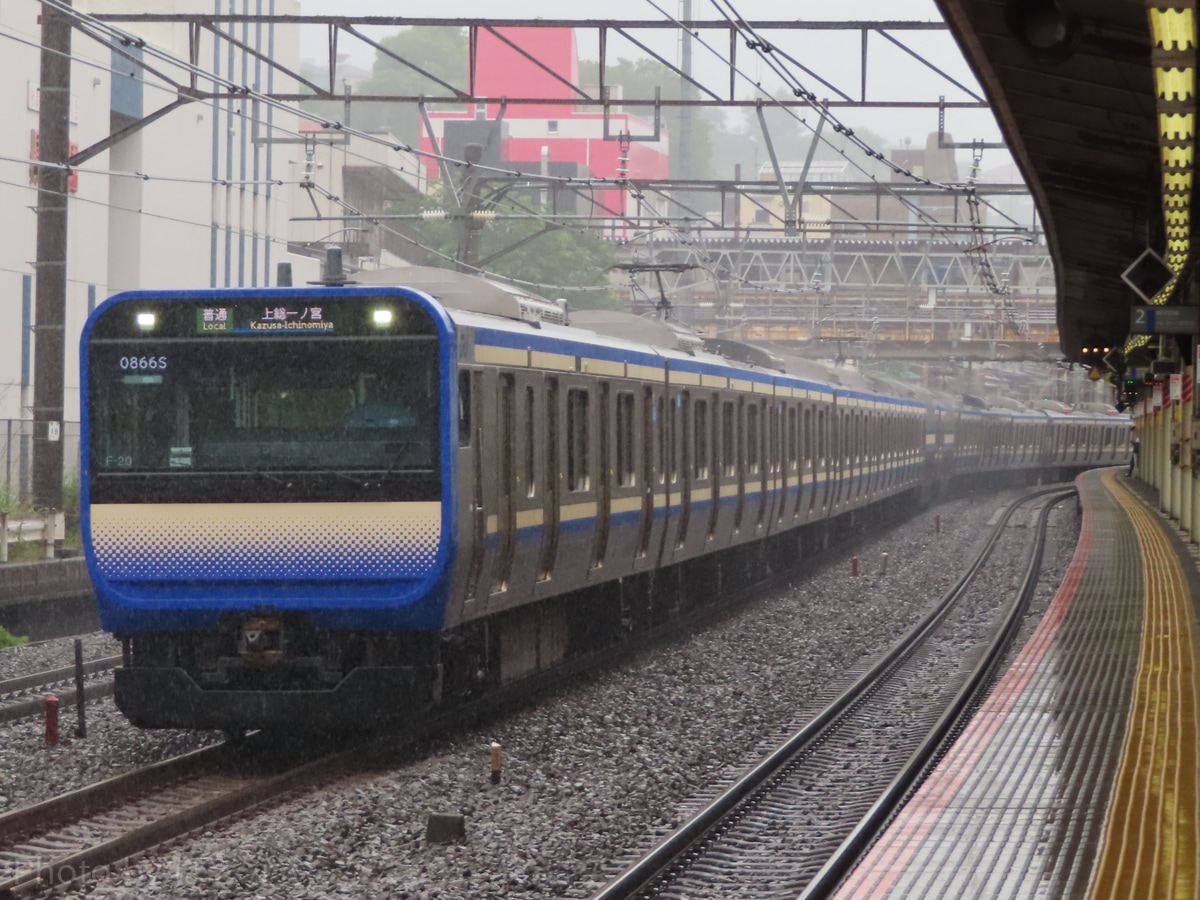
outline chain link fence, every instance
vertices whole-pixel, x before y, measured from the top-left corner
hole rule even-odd
[[[34,421],[27,419],[0,419],[0,504],[1,508],[14,509],[32,503],[33,433]],[[78,484],[80,468],[80,424],[76,422],[64,422],[61,431],[61,439],[63,443],[63,472],[64,484]]]

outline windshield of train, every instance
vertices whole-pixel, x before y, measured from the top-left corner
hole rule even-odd
[[[386,491],[391,499],[437,499],[439,420],[437,339],[429,335],[383,339],[300,337],[218,341],[199,339],[103,342],[92,346],[89,359],[90,463],[93,502],[174,500],[184,502],[246,499],[249,490],[257,500],[360,499],[362,490]]]

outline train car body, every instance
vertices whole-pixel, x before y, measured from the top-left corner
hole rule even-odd
[[[378,716],[415,716],[434,704],[557,665],[578,647],[669,617],[691,593],[710,592],[758,566],[795,559],[824,527],[926,497],[953,478],[1009,471],[1045,474],[1119,461],[1128,423],[1010,411],[967,410],[799,374],[757,348],[720,341],[708,346],[666,324],[603,311],[566,316],[557,305],[492,283],[438,269],[372,273],[369,285],[119,294],[96,309],[85,328],[81,350],[84,405],[83,530],[103,626],[124,640],[125,664],[117,673],[117,703],[136,725],[229,728],[339,725]]]

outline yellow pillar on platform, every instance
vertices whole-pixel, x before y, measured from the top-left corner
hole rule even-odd
[[[1192,527],[1195,486],[1195,480],[1192,476],[1191,461],[1193,419],[1193,401],[1185,400],[1181,405],[1181,417],[1180,490],[1180,504],[1179,523],[1181,528],[1190,534],[1192,542],[1197,539]],[[1185,367],[1185,381],[1194,382],[1194,366]]]

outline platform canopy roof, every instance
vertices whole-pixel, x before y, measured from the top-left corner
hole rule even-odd
[[[1163,0],[1150,4],[1140,0],[936,0],[982,86],[1041,212],[1058,281],[1057,309],[1062,351],[1068,359],[1087,362],[1085,347],[1127,345],[1131,305],[1142,302],[1120,276],[1148,247],[1165,257],[1178,275],[1156,299],[1177,301],[1189,279],[1191,172],[1194,134],[1195,0]]]

